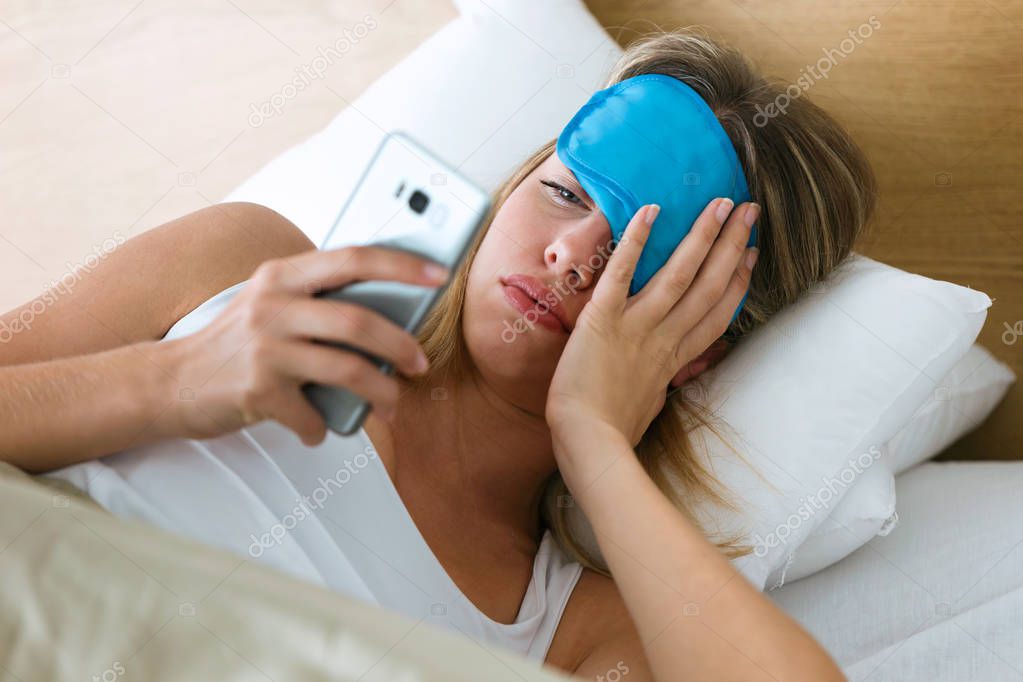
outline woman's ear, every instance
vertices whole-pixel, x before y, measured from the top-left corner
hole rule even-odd
[[[675,388],[696,377],[719,362],[729,351],[731,347],[723,338],[719,338],[697,357],[679,370],[670,382],[670,387]]]

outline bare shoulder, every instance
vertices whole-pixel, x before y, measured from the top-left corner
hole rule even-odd
[[[263,262],[277,258],[283,258],[316,248],[312,241],[292,222],[266,206],[244,201],[214,205],[157,228],[167,231],[166,239],[183,247],[188,257],[176,267],[191,284],[184,287],[175,295],[176,307],[162,322],[158,331],[160,336],[175,322],[208,298],[234,284],[248,279]],[[156,243],[149,248],[160,248]]]
[[[599,669],[606,679],[618,679],[629,672],[638,673],[647,669],[639,637],[624,601],[613,580],[589,569],[584,569],[566,607],[546,660],[550,664],[572,673]],[[630,677],[636,680],[644,679],[641,674]]]
[[[159,339],[180,318],[216,293],[250,277],[260,263],[315,248],[314,244],[290,221],[267,207],[245,202],[217,204],[183,216],[119,243],[86,271],[76,271],[21,306],[0,316],[0,328],[10,331],[0,355],[0,365],[26,363],[97,352],[142,341]]]

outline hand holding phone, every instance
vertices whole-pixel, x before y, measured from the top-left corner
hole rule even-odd
[[[214,437],[271,418],[296,433],[309,446],[323,441],[325,421],[303,394],[300,387],[314,381],[341,388],[385,414],[396,405],[399,393],[397,378],[381,372],[378,363],[366,358],[377,358],[409,377],[422,372],[422,350],[410,332],[369,307],[312,294],[319,289],[337,290],[353,283],[370,281],[396,283],[424,290],[434,290],[445,282],[449,274],[430,275],[426,267],[433,262],[420,256],[374,246],[352,246],[324,251],[316,250],[264,262],[227,306],[210,324],[193,334],[165,343],[172,357],[175,393],[170,418],[179,436],[198,439]],[[185,400],[178,393],[180,386],[202,387]]]
[[[446,267],[452,272],[460,265],[490,206],[489,196],[458,171],[404,133],[394,132],[384,139],[325,240],[324,249],[358,236],[368,245],[406,255],[417,255]],[[370,278],[321,292],[318,296],[372,310],[411,334],[416,332],[446,287],[429,287],[391,280]],[[348,435],[360,428],[371,406],[359,392],[324,381],[303,386],[303,392],[334,432]],[[387,358],[366,350],[364,344],[328,343],[361,355],[378,366],[383,374],[392,374],[394,366]]]

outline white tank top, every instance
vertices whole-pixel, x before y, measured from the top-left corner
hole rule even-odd
[[[583,569],[563,553],[548,530],[544,534],[534,562],[532,577],[514,623],[502,625],[486,616],[460,591],[421,536],[364,429],[346,438],[330,432],[322,444],[307,448],[293,433],[276,423],[267,421],[212,440],[171,439],[138,447],[49,473],[78,487],[114,514],[140,520],[244,556],[353,597],[462,632],[484,644],[496,644],[536,660],[544,660],[570,595]],[[212,297],[173,326],[164,339],[176,338],[194,332],[212,320],[245,283],[243,282]]]

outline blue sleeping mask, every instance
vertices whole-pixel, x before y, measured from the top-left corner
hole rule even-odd
[[[716,197],[730,197],[736,206],[750,200],[746,179],[731,141],[708,105],[692,88],[673,77],[657,74],[647,74],[630,78],[595,93],[570,120],[557,139],[557,155],[607,218],[615,242],[619,241],[634,214],[645,204],[658,203],[661,208],[636,267],[629,294],[636,294],[667,261],[705,207]],[[756,244],[756,224],[747,245]],[[733,318],[737,317],[746,299],[745,294]]]

